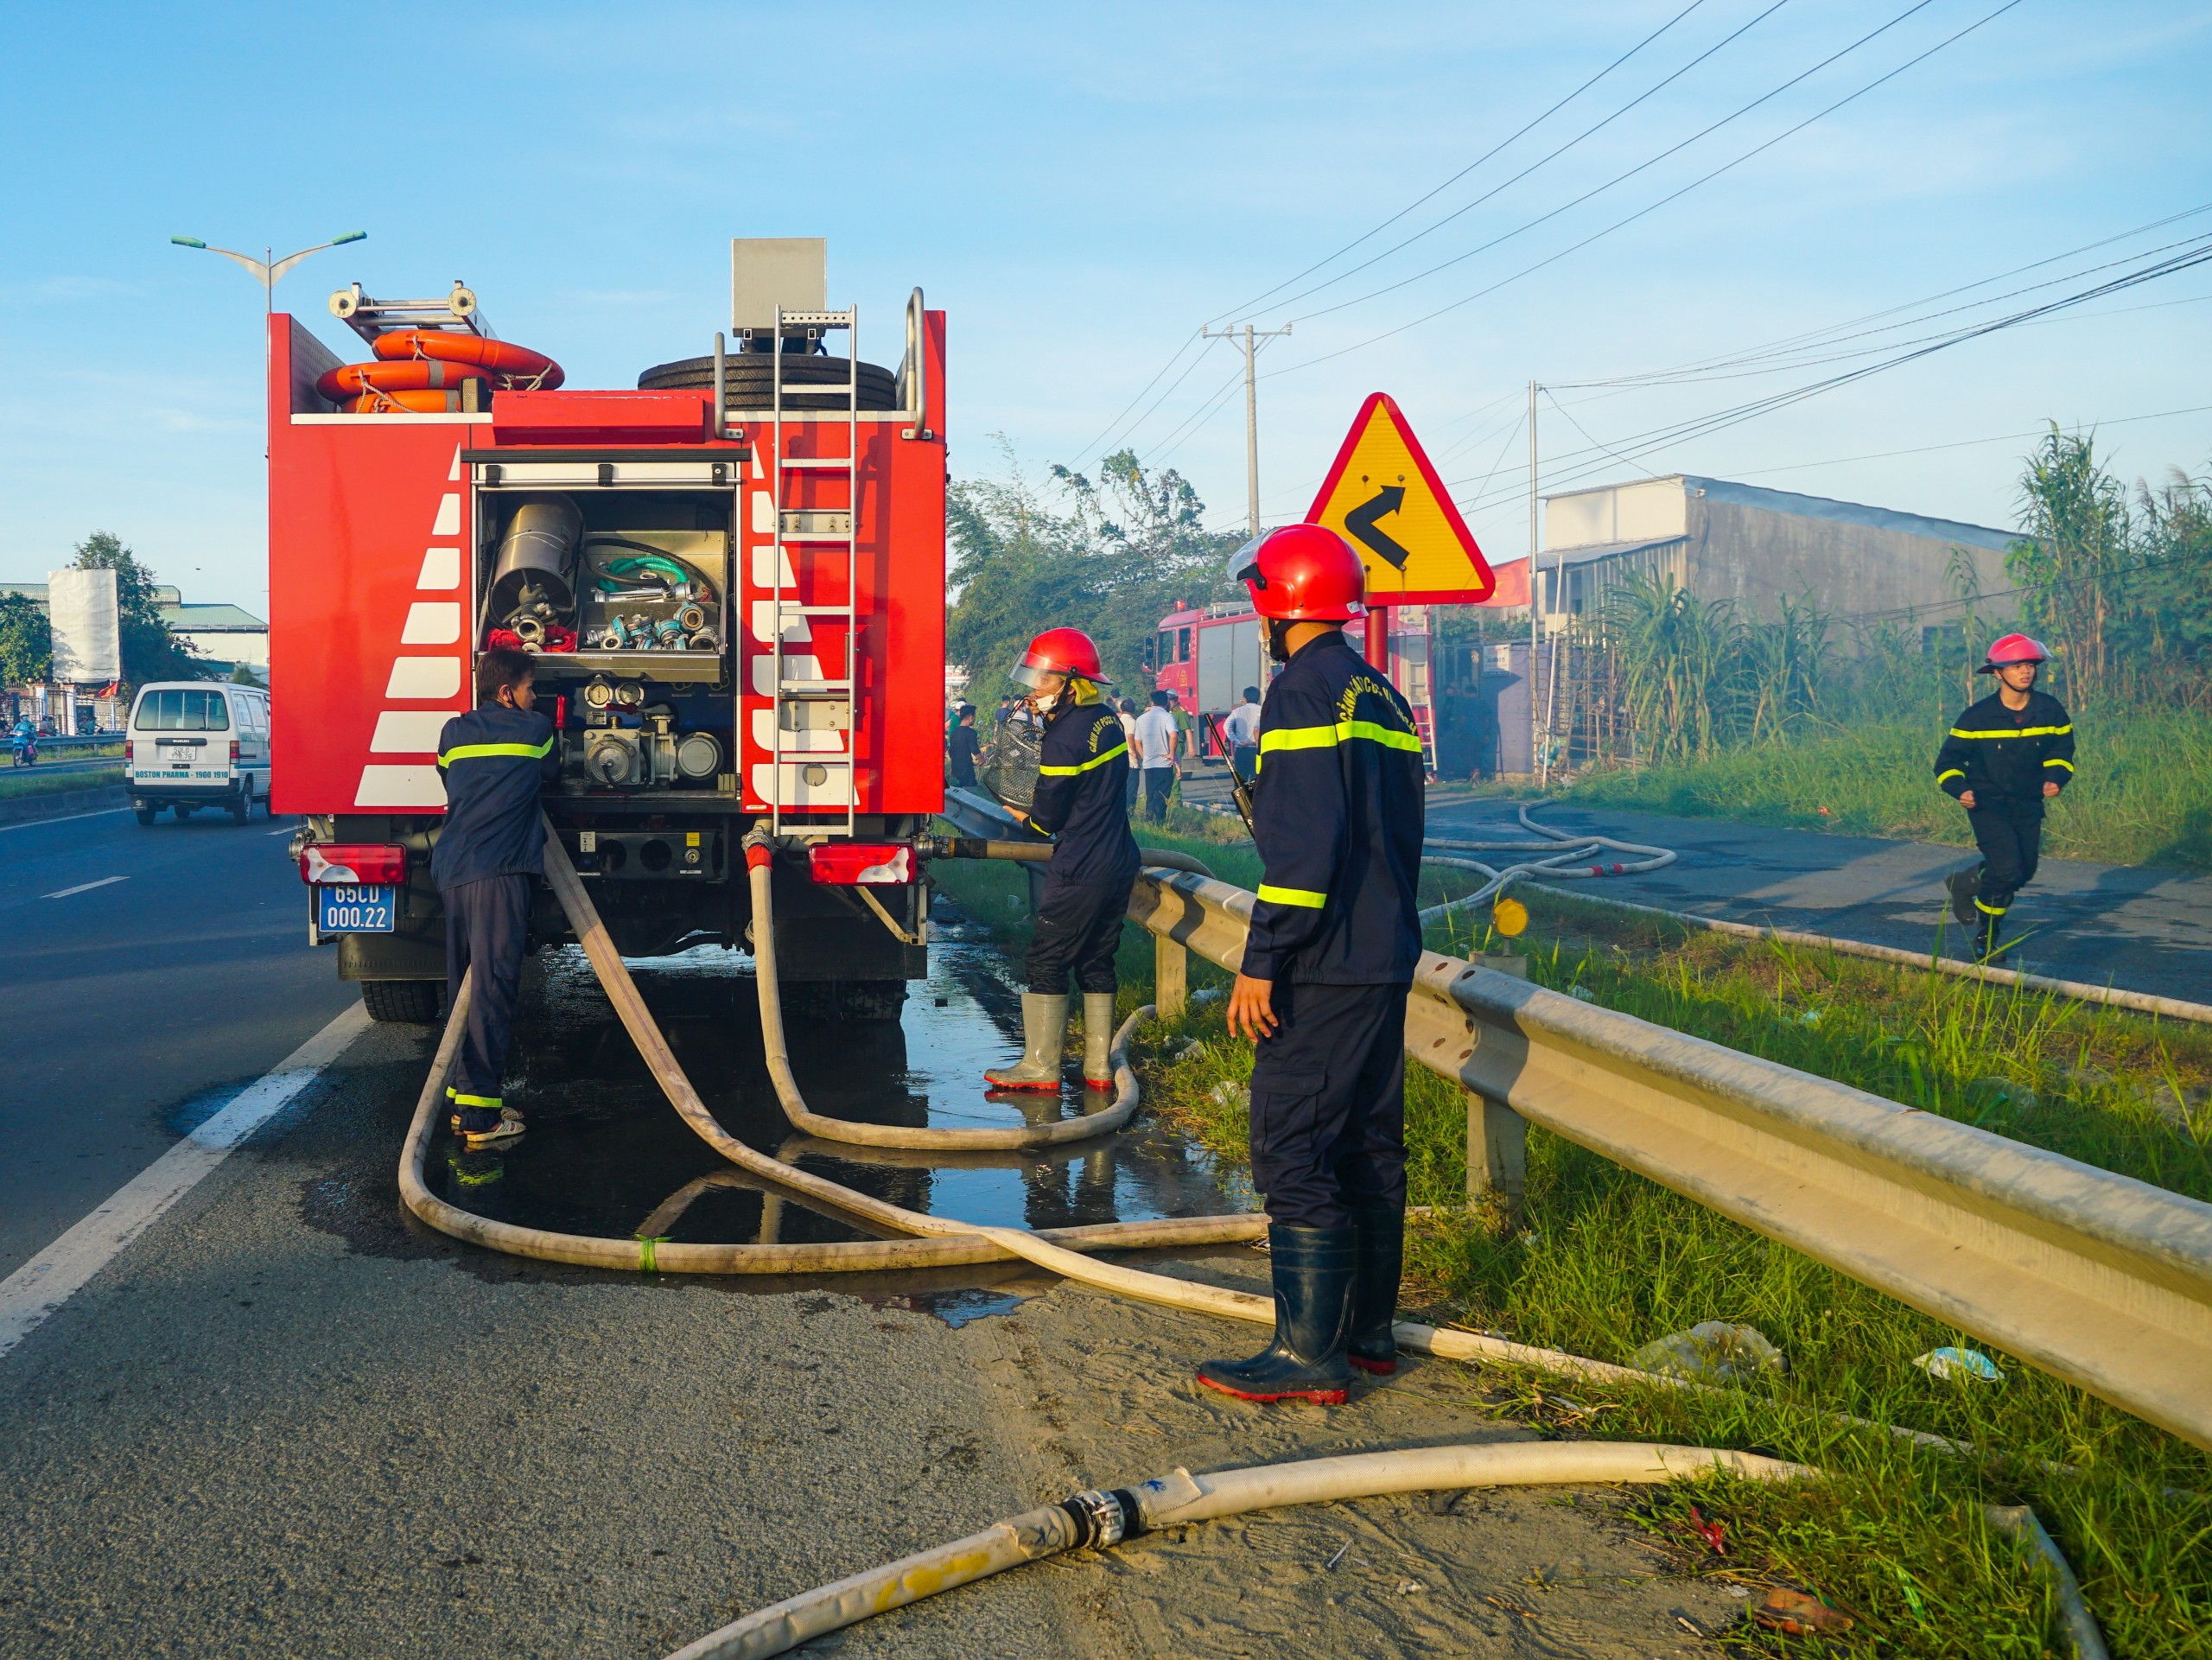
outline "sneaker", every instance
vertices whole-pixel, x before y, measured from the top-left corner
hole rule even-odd
[[[449,1127],[455,1135],[464,1135],[464,1118],[467,1110],[457,1108],[449,1116]],[[502,1120],[511,1121],[518,1126],[524,1124],[524,1118],[519,1110],[510,1107],[502,1107],[499,1113]]]
[[[504,1111],[499,1119],[487,1127],[479,1129],[461,1129],[461,1137],[467,1148],[473,1152],[503,1144],[520,1137],[525,1131],[525,1126],[518,1116]]]

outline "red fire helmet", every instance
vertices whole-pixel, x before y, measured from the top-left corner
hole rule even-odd
[[[1976,672],[1993,673],[2003,667],[2023,663],[2040,664],[2048,660],[2050,654],[2040,642],[2024,634],[2015,633],[1999,638],[1990,647],[1985,662]]]
[[[1035,690],[1045,673],[1079,676],[1103,687],[1116,684],[1103,675],[1099,656],[1094,642],[1082,631],[1071,627],[1056,627],[1044,632],[1033,639],[1020,664],[1011,671],[1010,678],[1026,689]]]
[[[1243,544],[1230,560],[1229,576],[1245,583],[1259,614],[1271,619],[1298,621],[1347,621],[1364,614],[1364,574],[1359,560],[1344,538],[1326,526],[1301,523],[1277,527]]]

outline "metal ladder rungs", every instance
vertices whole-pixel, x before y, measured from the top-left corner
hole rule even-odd
[[[785,545],[804,544],[810,545],[836,543],[851,543],[855,538],[852,532],[812,531],[785,531],[781,539]]]
[[[788,684],[779,695],[779,701],[787,703],[848,701],[854,693],[850,681],[810,682]]]
[[[847,614],[849,607],[838,604],[816,605],[788,601],[775,601],[778,615],[786,617],[833,616],[842,617]]]
[[[851,457],[792,457],[781,459],[780,465],[785,468],[815,468],[850,467],[855,464]]]

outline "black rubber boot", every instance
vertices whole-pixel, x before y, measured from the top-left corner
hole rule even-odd
[[[1351,1373],[1345,1350],[1357,1246],[1354,1228],[1303,1228],[1274,1225],[1268,1231],[1277,1326],[1274,1340],[1261,1354],[1243,1362],[1208,1361],[1198,1367],[1198,1380],[1205,1385],[1243,1399],[1262,1402],[1301,1399],[1322,1404],[1341,1404],[1346,1400]]]
[[[1398,1209],[1373,1208],[1354,1212],[1357,1257],[1351,1298],[1347,1358],[1352,1364],[1376,1375],[1391,1375],[1396,1371],[1396,1349],[1393,1329],[1403,1262],[1403,1216]]]
[[[1980,886],[1983,867],[1978,864],[1967,869],[1955,872],[1946,879],[1953,916],[1963,926],[1978,926],[1982,919],[1974,902]]]
[[[2002,925],[2002,914],[1991,915],[1985,913],[1979,915],[1978,959],[1986,962],[1997,956]]]

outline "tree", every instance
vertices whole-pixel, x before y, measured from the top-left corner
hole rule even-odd
[[[957,481],[948,495],[948,530],[953,550],[952,582],[957,595],[947,619],[947,658],[970,671],[969,698],[983,703],[1012,688],[1005,677],[1034,634],[1057,624],[1081,627],[1099,646],[1104,671],[1123,690],[1140,696],[1150,686],[1141,658],[1160,617],[1185,602],[1232,596],[1223,573],[1229,551],[1243,538],[1204,529],[1204,504],[1179,473],[1150,473],[1127,450],[1102,462],[1097,480],[1056,466],[1049,474],[1072,511],[1057,513],[1039,500],[1001,437],[1007,466],[1003,480]]]
[[[51,670],[51,628],[46,612],[29,595],[0,593],[0,685],[35,684],[46,680]]]
[[[178,639],[160,615],[154,574],[139,563],[131,550],[110,531],[96,531],[77,545],[72,568],[80,569],[112,569],[116,572],[123,680],[137,686],[154,681],[211,677],[216,671],[189,643]]]
[[[2019,481],[2024,537],[2008,548],[2005,569],[2023,589],[2023,607],[2031,628],[2046,635],[2064,671],[2067,700],[2080,710],[2099,702],[2113,689],[2110,630],[2126,605],[2126,578],[2133,561],[2130,514],[2124,487],[2097,461],[2092,436],[2064,435],[2055,422],[2040,447],[2028,456]]]

